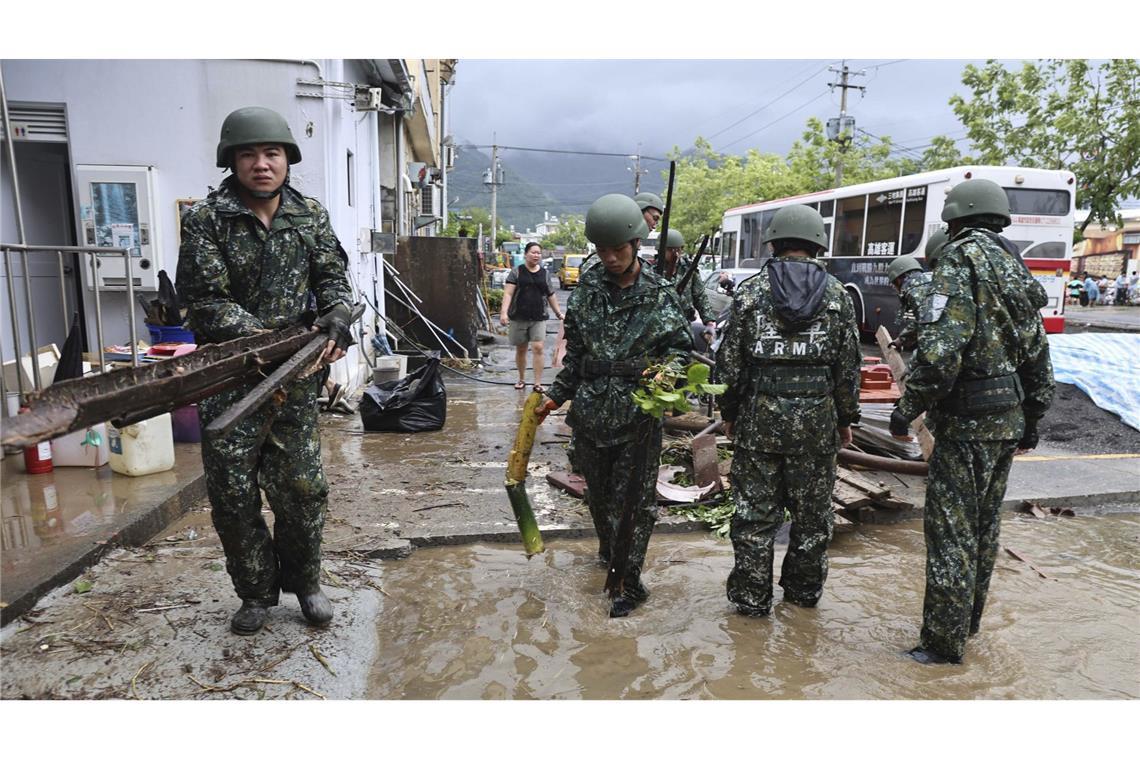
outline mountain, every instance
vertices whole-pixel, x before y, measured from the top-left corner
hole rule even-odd
[[[632,161],[625,157],[566,154],[500,149],[499,156],[505,175],[505,184],[498,189],[498,212],[506,225],[514,224],[517,230],[531,229],[544,218],[544,211],[554,215],[572,214],[583,215],[593,201],[601,195],[617,192],[633,195]],[[490,192],[482,183],[483,173],[490,165],[490,149],[477,149],[470,145],[457,145],[455,168],[449,174],[449,207],[455,211],[470,207],[490,208]],[[668,165],[664,162],[643,160],[641,189],[663,194],[665,180],[661,175]]]

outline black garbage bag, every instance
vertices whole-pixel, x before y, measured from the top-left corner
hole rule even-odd
[[[446,417],[446,391],[440,372],[440,359],[431,357],[423,366],[401,379],[372,385],[365,390],[359,406],[364,429],[369,432],[423,432],[443,429]]]
[[[159,287],[158,298],[161,310],[161,324],[167,326],[181,326],[183,322],[180,300],[175,287],[165,270],[159,270]]]

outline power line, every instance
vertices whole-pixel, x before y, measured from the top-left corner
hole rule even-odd
[[[747,120],[773,105],[820,74],[827,70],[827,65],[822,68],[814,71],[807,77],[771,101],[761,106],[735,122],[724,128],[708,136],[709,140],[722,134]]]
[[[598,152],[594,151],[580,151],[560,149],[540,148],[503,145],[469,145],[464,147],[480,149],[497,147],[501,150],[510,150],[558,154],[618,157],[627,159],[636,154],[632,153]],[[641,159],[652,161],[666,162],[670,159],[641,155]]]
[[[813,98],[774,120],[751,132],[719,148],[717,152],[724,152],[727,148],[753,136],[793,114],[799,111],[823,97],[831,93],[824,91]]]

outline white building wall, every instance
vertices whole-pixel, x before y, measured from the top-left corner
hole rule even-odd
[[[3,70],[8,100],[67,104],[72,164],[151,165],[155,167],[156,264],[174,278],[177,261],[177,198],[202,198],[226,176],[224,170],[214,167],[219,128],[225,116],[238,107],[255,104],[272,108],[286,116],[304,158],[292,168],[291,183],[305,194],[318,198],[329,210],[332,223],[349,256],[351,275],[354,283],[373,280],[371,255],[361,251],[362,230],[380,227],[377,114],[355,111],[351,100],[298,97],[297,79],[317,80],[319,67],[310,63],[269,61],[133,60],[5,60]],[[119,344],[129,340],[125,293],[103,292],[104,341]],[[341,60],[318,61],[326,81],[365,81],[363,73]],[[353,150],[356,171],[353,206],[348,205],[346,150]],[[94,342],[94,311],[89,289],[85,295],[92,346]],[[140,307],[131,305],[136,311],[139,338],[147,339]],[[15,230],[7,227],[0,232],[5,242],[16,242]],[[6,182],[0,192],[10,194],[10,183]],[[5,353],[10,353],[9,341],[5,340]]]

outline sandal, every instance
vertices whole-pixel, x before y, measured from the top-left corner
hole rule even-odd
[[[543,385],[539,384],[535,384],[533,388],[534,391],[540,393],[545,393],[545,389]]]
[[[519,381],[514,384],[514,388],[517,390],[522,390],[526,387],[524,386],[526,385],[524,381]]]

